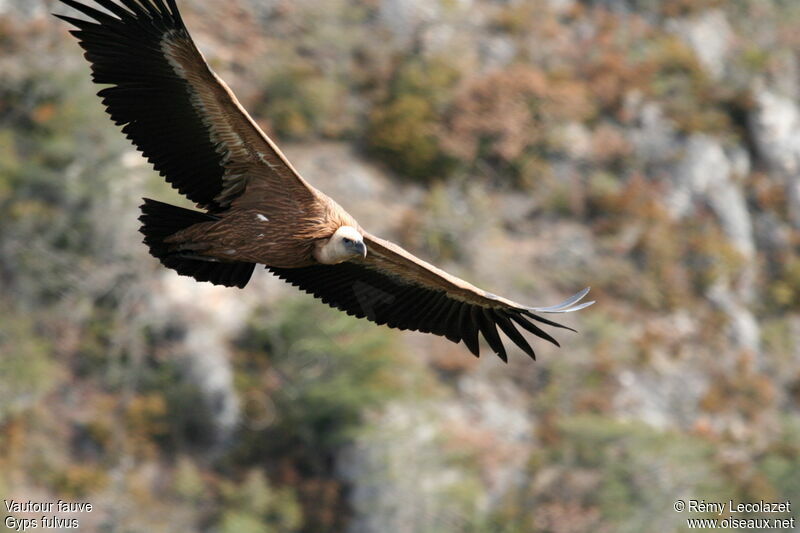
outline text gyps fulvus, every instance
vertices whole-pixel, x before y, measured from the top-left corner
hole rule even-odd
[[[247,113],[225,83],[211,70],[189,35],[174,0],[92,0],[106,12],[74,0],[60,0],[93,20],[89,21],[57,15],[77,28],[73,31],[91,64],[94,83],[111,85],[98,93],[112,119],[169,183],[205,211],[198,212],[147,199],[142,206],[141,230],[151,254],[180,274],[219,285],[245,287],[257,263],[264,264],[274,274],[343,312],[394,328],[433,333],[464,344],[474,355],[479,355],[479,331],[502,360],[508,359],[497,328],[533,358],[534,352],[517,327],[558,345],[555,339],[532,322],[565,327],[534,313],[562,313],[580,310],[593,302],[580,303],[588,288],[553,307],[528,307],[489,293],[435,267],[394,244],[365,232],[351,215],[330,198],[305,181]]]

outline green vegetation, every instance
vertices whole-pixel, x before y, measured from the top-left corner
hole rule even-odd
[[[343,131],[342,125],[338,123],[341,101],[346,95],[340,85],[316,69],[313,65],[301,60],[270,73],[263,86],[262,106],[255,106],[253,112],[269,117],[274,133],[283,139],[306,139],[310,137],[322,135],[332,136],[341,135]]]
[[[397,371],[403,362],[389,336],[367,323],[322,306],[308,298],[289,305],[279,316],[267,311],[260,311],[254,314],[239,343],[246,372],[240,374],[240,390],[246,395],[263,393],[265,384],[275,380],[280,384],[269,397],[277,416],[267,435],[258,432],[257,439],[264,439],[252,452],[263,453],[263,444],[274,448],[278,455],[311,451],[314,456],[324,456],[348,441],[359,424],[365,407],[376,408],[403,390],[405,375]],[[258,354],[267,354],[267,359],[253,367],[253,360],[262,357]]]
[[[243,397],[255,400],[246,416],[251,421],[241,433],[232,457],[236,464],[258,462],[264,457],[278,458],[284,473],[298,480],[303,498],[306,522],[304,531],[318,531],[341,527],[342,487],[333,481],[335,455],[359,432],[365,413],[377,410],[386,402],[402,393],[412,376],[402,368],[408,364],[391,341],[391,336],[363,322],[306,299],[289,304],[279,315],[266,310],[257,310],[238,342],[240,356],[237,388]]]
[[[50,390],[56,380],[54,364],[50,357],[51,346],[46,340],[32,330],[30,321],[0,308],[0,312],[5,319],[0,326],[0,352],[3,356],[0,360],[0,376],[7,376],[2,382],[0,389],[0,425],[10,417],[34,405]],[[8,378],[13,376],[13,380]]]
[[[458,79],[458,74],[444,58],[422,61],[412,56],[401,60],[388,84],[386,100],[377,104],[369,114],[365,139],[368,147],[374,156],[402,175],[424,181],[430,181],[446,177],[456,161],[443,150],[440,129],[447,102]]]
[[[732,496],[720,475],[720,465],[715,462],[713,447],[703,439],[678,433],[660,431],[638,423],[625,423],[604,417],[583,415],[567,418],[557,424],[554,438],[530,457],[530,483],[519,492],[508,495],[496,520],[509,532],[538,531],[560,531],[567,522],[577,529],[588,527],[624,532],[651,529],[673,531],[683,522],[681,514],[664,512],[663,508],[684,494],[701,494],[710,501],[725,501]],[[695,465],[690,470],[683,467],[688,464]]]
[[[302,524],[302,512],[292,492],[288,489],[275,489],[271,488],[263,472],[258,470],[248,472],[241,484],[227,483],[223,485],[223,496],[226,502],[225,506],[228,510],[224,511],[221,517],[219,526],[222,533],[290,533],[297,530]]]

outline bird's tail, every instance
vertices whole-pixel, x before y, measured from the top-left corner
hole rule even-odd
[[[140,232],[145,236],[144,241],[152,255],[160,260],[163,265],[174,270],[179,274],[192,277],[199,281],[207,281],[218,285],[244,287],[249,280],[255,267],[254,263],[222,261],[183,251],[176,252],[173,247],[163,241],[168,237],[179,231],[195,224],[217,220],[218,218],[210,214],[183,208],[145,198],[141,207],[142,215],[138,218],[141,222]]]

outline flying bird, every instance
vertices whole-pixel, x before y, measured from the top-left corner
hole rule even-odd
[[[75,27],[71,32],[77,38],[91,66],[93,82],[108,86],[98,92],[109,115],[162,177],[203,211],[191,210],[144,198],[140,230],[151,254],[179,274],[220,285],[244,288],[258,263],[274,274],[340,311],[394,328],[431,333],[465,345],[474,355],[479,356],[479,333],[497,355],[507,362],[506,350],[497,328],[533,359],[536,355],[518,327],[558,346],[558,342],[535,323],[571,330],[538,314],[575,312],[594,302],[580,303],[589,288],[552,307],[528,307],[480,289],[420,259],[395,244],[366,232],[340,205],[307,182],[243,108],[225,82],[213,72],[194,43],[173,0],[59,0],[91,20],[55,15]]]

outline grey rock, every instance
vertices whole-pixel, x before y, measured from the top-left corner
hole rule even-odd
[[[181,331],[170,351],[182,369],[183,377],[199,391],[202,401],[197,407],[208,420],[209,442],[197,443],[207,446],[211,452],[218,451],[228,444],[239,422],[240,416],[239,400],[233,385],[233,372],[230,360],[231,340],[245,322],[255,303],[224,289],[165,271],[151,292],[155,295],[149,302],[150,308],[147,314],[155,324]]]
[[[723,311],[729,318],[727,333],[732,345],[740,349],[754,354],[758,356],[761,350],[760,341],[760,328],[752,312],[744,305],[739,297],[730,289],[730,285],[725,280],[721,280],[710,288],[708,295],[711,301]]]
[[[532,443],[533,426],[525,406],[524,395],[511,385],[499,386],[497,382],[479,374],[462,379],[458,385],[458,397],[423,403],[405,401],[393,404],[369,421],[369,429],[339,456],[337,464],[340,475],[352,484],[350,500],[355,516],[348,529],[349,533],[368,533],[388,531],[399,533],[463,532],[476,516],[485,516],[508,490],[524,482],[521,477]],[[475,465],[460,461],[448,450],[447,439],[460,440],[460,435],[452,435],[453,427],[490,440],[475,452],[488,458],[492,468],[475,472]]]
[[[43,17],[47,15],[48,11],[48,6],[43,0],[0,0],[0,15],[6,15],[28,19]]]
[[[480,40],[479,47],[482,68],[486,70],[490,70],[495,68],[499,69],[509,65],[513,61],[517,54],[517,47],[513,39],[506,35],[494,35]]]
[[[440,18],[441,7],[439,2],[412,0],[381,0],[379,8],[379,21],[388,28],[399,43],[409,43],[422,26],[433,22]]]
[[[625,97],[625,109],[626,113],[636,117],[635,126],[629,129],[628,137],[638,157],[655,171],[667,171],[679,157],[680,147],[675,128],[671,121],[664,116],[663,110],[658,103],[644,100],[641,94],[637,92],[632,92]]]
[[[694,17],[671,21],[666,25],[683,38],[694,51],[703,66],[713,77],[718,79],[723,77],[728,59],[734,39],[734,34],[724,12],[720,8],[702,12]]]
[[[673,177],[675,187],[668,200],[672,213],[677,216],[685,216],[690,212],[695,202],[700,201],[706,202],[712,209],[719,220],[723,230],[734,245],[747,259],[752,258],[755,252],[755,246],[751,219],[743,192],[737,182],[732,160],[736,158],[739,172],[749,167],[742,150],[737,150],[736,155],[732,158],[727,155],[718,140],[706,135],[696,134],[690,138],[685,151],[685,156],[675,170]]]
[[[749,126],[757,148],[759,155],[769,170],[771,176],[783,183],[789,207],[790,222],[796,228],[800,228],[800,110],[795,102],[791,99],[771,91],[758,82],[754,90],[755,107],[749,117]]]
[[[615,410],[621,417],[633,420],[640,420],[651,426],[661,429],[675,429],[689,426],[695,417],[698,403],[707,386],[707,378],[694,370],[693,363],[674,361],[666,364],[667,358],[663,358],[660,362],[654,362],[652,368],[644,371],[636,372],[629,370],[622,370],[618,377],[620,389],[614,399]]]

